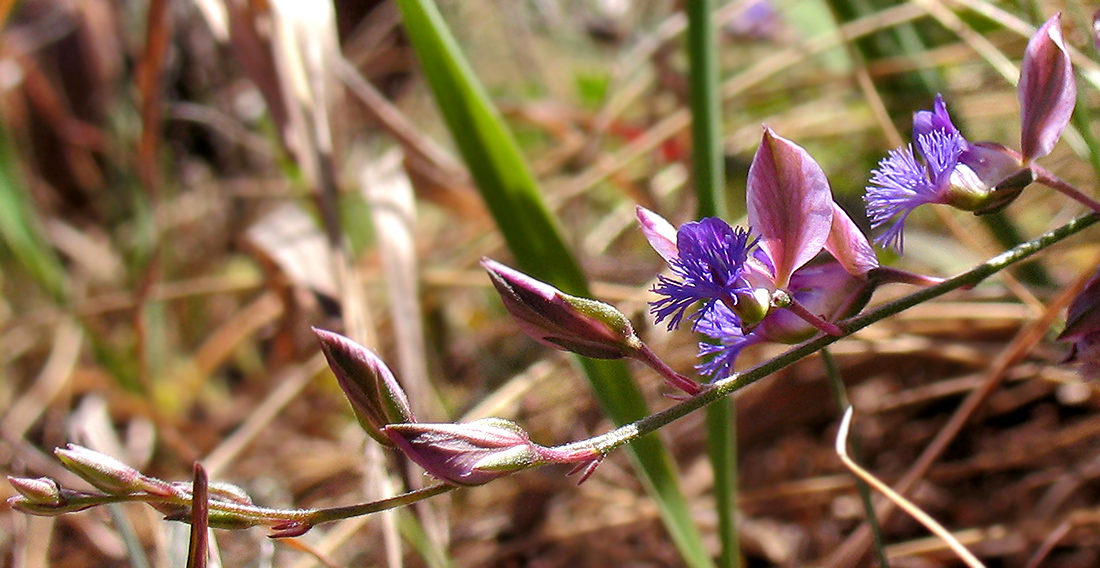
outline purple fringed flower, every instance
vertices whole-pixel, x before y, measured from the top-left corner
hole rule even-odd
[[[669,330],[679,327],[686,310],[698,301],[704,302],[703,312],[720,302],[732,307],[738,303],[738,296],[750,293],[752,289],[743,277],[749,254],[756,242],[745,229],[732,227],[723,220],[715,218],[707,218],[700,221],[685,224],[677,232],[676,244],[679,255],[669,262],[675,277],[658,276],[658,283],[652,290],[663,297],[651,304],[658,324],[667,319]]]
[[[701,374],[717,378],[726,377],[733,373],[735,360],[744,348],[764,340],[762,334],[752,333],[746,334],[742,327],[740,319],[724,305],[718,304],[701,315],[695,329],[715,341],[713,343],[699,342],[699,356],[705,360],[695,367]]]
[[[867,275],[879,267],[872,248],[846,213],[835,204],[823,170],[804,149],[767,129],[750,168],[746,194],[751,230],[732,227],[720,219],[710,218],[685,224],[678,230],[653,212],[638,207],[639,226],[653,247],[671,266],[673,277],[659,276],[653,291],[663,297],[651,303],[657,322],[669,320],[669,329],[677,327],[691,306],[702,304],[692,315],[694,329],[713,339],[714,343],[700,343],[700,356],[706,360],[696,367],[703,374],[719,379],[731,375],[737,357],[746,346],[765,341],[795,343],[831,326],[830,319],[843,316],[862,290],[875,285]],[[771,300],[780,291],[795,301],[788,309],[776,309]],[[825,249],[833,256],[823,264],[807,264]]]
[[[881,246],[891,245],[900,251],[903,245],[902,231],[907,217],[917,206],[932,203],[946,204],[958,199],[952,189],[952,175],[968,144],[951,122],[941,96],[936,97],[934,112],[921,111],[914,119],[914,138],[921,160],[917,160],[912,145],[891,151],[873,172],[865,199],[873,230],[893,220],[888,229],[874,240]]]
[[[890,222],[890,226],[874,242],[901,251],[904,222],[913,209],[924,204],[947,204],[979,215],[999,210],[1015,199],[1024,188],[1035,180],[1046,183],[1050,175],[1032,162],[1050,153],[1066,127],[1076,100],[1076,91],[1070,59],[1062,37],[1059,14],[1043,24],[1030,40],[1025,52],[1018,89],[1021,112],[1021,154],[991,142],[970,143],[964,139],[952,122],[941,95],[937,95],[933,110],[915,113],[913,131],[914,144],[890,152],[872,174],[865,198],[873,230]]]

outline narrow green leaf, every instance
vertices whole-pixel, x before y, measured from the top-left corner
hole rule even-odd
[[[724,216],[727,211],[726,198],[723,129],[718,58],[718,43],[713,22],[714,0],[693,0],[684,4],[688,19],[687,41],[690,85],[689,100],[692,116],[692,140],[693,184],[697,202],[697,217]],[[740,546],[736,520],[738,483],[736,433],[736,408],[734,400],[707,406],[706,417],[708,454],[713,471],[715,508],[718,514],[718,535],[721,546],[719,565],[723,568],[740,567]]]
[[[470,68],[432,0],[398,0],[406,30],[420,61],[422,69],[456,144],[504,238],[522,270],[571,294],[590,297],[585,276],[565,243],[557,224],[544,202],[536,180],[513,137]],[[657,437],[649,436],[631,445],[631,451],[660,510],[667,528],[688,565],[698,567],[712,566],[678,483],[678,478],[670,457]],[[624,424],[649,415],[644,398],[623,362],[580,359],[581,364],[601,404],[615,423]]]
[[[38,215],[18,174],[19,157],[6,133],[0,133],[0,236],[12,253],[42,287],[57,301],[62,301],[65,296],[66,282],[65,271],[55,252],[42,235]]]

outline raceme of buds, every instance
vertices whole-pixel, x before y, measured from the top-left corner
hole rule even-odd
[[[1066,361],[1079,363],[1082,377],[1088,380],[1100,379],[1100,269],[1098,269],[1079,294],[1071,303],[1068,310],[1066,327],[1057,340],[1072,342],[1072,349]]]
[[[609,304],[566,294],[550,285],[489,259],[483,259],[481,263],[488,273],[506,308],[525,333],[537,341],[551,347],[598,359],[614,359],[636,356],[642,345],[627,317]]]
[[[416,422],[406,395],[384,362],[369,349],[337,333],[313,328],[320,342],[322,350],[342,390],[349,401],[360,424],[369,435],[383,445],[392,447],[392,441],[381,431],[389,424]]]
[[[429,474],[447,483],[462,486],[480,485],[541,462],[539,447],[530,441],[527,434],[515,422],[494,418],[487,418],[464,424],[399,424],[387,426],[384,430],[399,450],[422,467]]]

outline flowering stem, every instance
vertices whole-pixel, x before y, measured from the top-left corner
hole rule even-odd
[[[664,378],[667,384],[684,392],[691,396],[699,394],[703,389],[699,384],[678,373],[672,369],[651,350],[644,342],[638,352],[640,360],[657,372]]]
[[[223,519],[231,519],[240,523],[241,528],[258,525],[273,527],[293,524],[307,529],[315,525],[401,507],[456,489],[453,485],[440,483],[382,500],[346,506],[320,509],[276,509],[214,499],[207,501],[209,513]],[[190,507],[193,501],[190,495],[185,496],[138,493],[111,495],[96,493],[74,493],[67,496],[64,507],[65,511],[77,511],[99,505],[127,502],[139,502],[151,504],[163,504]],[[189,515],[173,520],[191,520]],[[280,536],[278,530],[274,536]],[[594,452],[589,448],[588,453]]]
[[[717,381],[698,395],[660,412],[593,438],[575,443],[594,446],[605,454],[636,439],[651,433],[691,413],[715,402],[841,339],[837,336],[824,335],[792,348],[779,356],[739,374]],[[1100,220],[1100,215],[1093,213],[1078,218],[1032,240],[1021,244],[961,274],[880,306],[863,314],[843,322],[848,335],[912,307],[963,287],[972,287],[992,275],[1024,259],[1085,229]]]
[[[404,493],[387,499],[354,505],[312,510],[306,511],[305,520],[312,525],[340,520],[396,508],[408,505],[457,489],[456,486],[442,483],[437,484]]]
[[[1035,181],[1051,188],[1075,200],[1096,212],[1100,214],[1100,203],[1086,195],[1071,184],[1058,177],[1044,168],[1032,163],[1031,168],[1035,176]]]

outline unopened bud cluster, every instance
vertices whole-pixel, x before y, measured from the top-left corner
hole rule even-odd
[[[147,501],[165,515],[167,520],[188,520],[191,513],[191,483],[169,482],[148,476],[114,458],[78,445],[71,444],[64,448],[58,448],[54,452],[65,467],[98,489],[98,491],[81,491],[64,488],[56,480],[47,477],[29,478],[8,476],[8,481],[19,494],[8,499],[9,505],[15,509],[33,515],[50,516],[80,511],[103,504],[131,500]],[[237,486],[224,483],[212,483],[209,488],[210,499],[215,502],[243,505],[252,505],[251,499]],[[210,527],[238,529],[258,524],[257,520],[215,508],[210,512]]]

